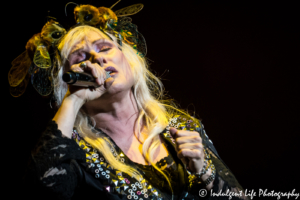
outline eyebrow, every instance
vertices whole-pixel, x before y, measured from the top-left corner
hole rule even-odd
[[[93,45],[99,41],[102,41],[104,43],[110,41],[105,38],[101,38],[101,39],[94,40],[92,43],[92,45]],[[68,54],[71,55],[83,49],[85,47],[79,47],[81,48],[76,48],[70,52],[72,53]]]
[[[79,47],[81,48],[75,48],[75,50],[72,50],[69,55],[69,56],[83,49],[83,47]]]
[[[94,44],[98,42],[98,41],[102,41],[103,43],[109,41],[107,39],[103,38],[95,40],[91,43]]]

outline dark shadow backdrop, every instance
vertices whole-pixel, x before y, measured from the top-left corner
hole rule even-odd
[[[250,1],[242,3],[227,3],[190,0],[167,3],[160,1],[124,0],[114,8],[118,9],[137,3],[144,3],[144,9],[136,15],[132,16],[134,22],[146,39],[148,47],[148,57],[151,61],[151,68],[154,73],[162,78],[167,94],[178,102],[183,109],[188,109],[196,112],[198,117],[202,119],[208,134],[222,158],[234,173],[244,189],[265,189],[285,192],[294,189],[299,192],[300,188],[296,186],[299,177],[296,166],[298,148],[299,94],[299,13],[293,3],[254,3]],[[40,97],[30,84],[22,97],[14,98],[9,95],[9,88],[6,76],[11,66],[10,62],[25,50],[26,43],[32,35],[39,32],[46,21],[47,11],[50,10],[50,15],[57,18],[63,25],[74,23],[72,14],[73,6],[68,7],[68,17],[64,17],[64,6],[68,1],[17,2],[8,2],[14,10],[4,11],[2,27],[2,44],[5,51],[2,55],[5,63],[3,76],[4,84],[3,96],[5,100],[4,108],[6,119],[3,125],[3,141],[5,148],[6,164],[9,176],[8,183],[20,183],[30,151],[52,115],[49,105],[49,99]],[[106,0],[104,1],[77,1],[76,3],[110,7],[115,1]]]

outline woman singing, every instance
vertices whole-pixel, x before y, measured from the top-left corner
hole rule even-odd
[[[58,54],[53,65],[57,65],[58,73],[53,73],[52,84],[58,110],[46,129],[32,153],[29,175],[38,189],[43,191],[43,198],[58,199],[79,199],[91,197],[95,199],[231,199],[246,199],[243,190],[232,173],[220,158],[212,143],[205,132],[203,125],[199,120],[176,108],[168,102],[162,100],[162,82],[150,72],[144,57],[140,55],[134,45],[123,37],[122,44],[114,34],[86,23],[69,30],[57,44]],[[95,80],[95,87],[88,87],[69,85],[63,81],[63,74],[71,71],[77,73],[86,73],[92,75]],[[230,195],[213,195],[221,192]]]

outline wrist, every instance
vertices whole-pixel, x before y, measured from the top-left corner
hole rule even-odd
[[[77,113],[84,104],[85,102],[86,101],[82,99],[77,97],[77,96],[72,94],[67,96],[66,96],[63,101],[62,104],[66,104],[70,105],[74,108],[76,113]]]
[[[212,165],[207,174],[203,175],[203,182],[205,186],[206,189],[209,190],[213,187],[213,183],[216,175],[216,170],[214,166],[215,165]]]
[[[212,173],[212,172],[211,168],[209,168],[206,173],[201,176],[201,180],[202,182],[205,181],[208,177],[209,179],[209,177]]]
[[[197,173],[198,172],[194,173],[189,172],[190,176],[189,175],[190,183],[195,183],[203,188],[205,188],[208,190],[210,190],[213,186],[213,184],[215,177],[216,170],[215,167],[212,162],[210,155],[206,153],[205,149],[204,151],[206,159],[204,159],[203,163],[203,167],[201,171]]]
[[[80,109],[84,103],[81,99],[73,97],[72,95],[65,97],[60,107],[55,115],[53,119],[57,124],[58,125],[58,129],[62,131],[63,136],[65,136],[69,138],[71,138],[74,124],[76,117]]]

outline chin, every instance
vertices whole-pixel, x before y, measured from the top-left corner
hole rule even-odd
[[[126,93],[130,91],[131,91],[132,85],[122,83],[114,82],[109,88],[107,91],[108,94],[113,95],[113,94]]]

